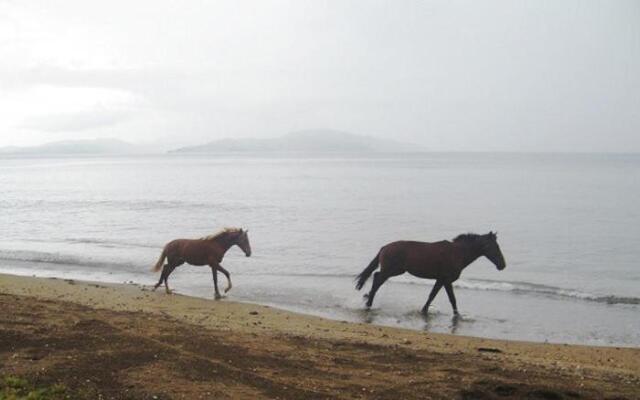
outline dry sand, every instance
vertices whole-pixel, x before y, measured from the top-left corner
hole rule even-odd
[[[468,399],[532,398],[537,399],[640,399],[640,348],[574,346],[481,339],[335,321],[293,313],[259,305],[210,300],[150,291],[148,287],[0,275],[0,376],[22,376],[37,385],[64,384],[72,398],[158,399],[237,398],[275,398]]]

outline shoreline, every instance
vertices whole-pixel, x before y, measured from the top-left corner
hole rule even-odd
[[[437,298],[427,319],[417,311],[416,304],[424,295],[422,282],[391,281],[384,293],[370,311],[365,311],[360,293],[354,291],[349,279],[322,275],[322,281],[302,275],[288,276],[277,275],[278,279],[297,279],[294,286],[281,292],[281,282],[275,282],[274,274],[266,274],[266,280],[255,279],[255,274],[235,274],[240,284],[228,297],[237,302],[265,305],[284,310],[338,321],[342,320],[422,331],[482,338],[525,342],[617,347],[640,347],[640,325],[637,320],[637,305],[614,305],[577,299],[564,300],[548,295],[523,295],[518,291],[458,289],[463,310],[461,317],[453,318],[447,297]],[[153,283],[146,274],[105,274],[78,270],[38,270],[37,277],[94,281],[103,283],[147,285]],[[197,270],[174,277],[174,284],[180,294],[211,300],[210,274],[202,274]],[[36,277],[31,266],[20,269],[8,268],[0,270],[0,274]]]
[[[293,387],[317,394],[319,398],[336,397],[354,398],[358,397],[377,398],[381,390],[399,380],[410,386],[412,381],[450,377],[437,385],[437,391],[428,385],[415,392],[410,387],[404,395],[408,398],[420,398],[419,394],[429,393],[432,398],[519,398],[545,390],[558,395],[550,398],[570,398],[569,393],[579,394],[581,398],[597,398],[606,397],[633,398],[640,395],[640,348],[553,344],[489,339],[417,331],[406,329],[325,319],[255,304],[210,300],[182,295],[166,295],[162,289],[152,293],[148,287],[132,284],[118,284],[20,276],[0,274],[0,295],[9,311],[0,325],[5,332],[19,331],[18,319],[23,318],[35,326],[49,324],[47,315],[43,320],[30,316],[28,306],[15,316],[11,311],[12,305],[34,303],[34,307],[52,307],[60,312],[55,318],[63,318],[66,310],[80,306],[75,319],[84,320],[83,313],[89,314],[101,321],[134,324],[137,319],[160,321],[177,329],[183,326],[191,327],[190,331],[203,330],[205,337],[233,338],[244,352],[254,353],[264,351],[265,346],[279,354],[260,376],[279,388],[276,395],[268,390],[257,390],[260,398],[297,398],[280,387]],[[309,352],[302,360],[309,359],[321,370],[331,371],[337,369],[350,389],[335,389],[336,377],[314,378],[312,384],[298,378],[301,366],[289,369],[278,364],[295,355],[289,347],[298,342],[297,352]],[[376,358],[403,370],[402,361],[421,366],[414,372],[408,370],[400,378],[394,375],[390,381],[372,380],[373,392],[369,393],[366,381],[367,373],[376,375],[380,367]],[[0,352],[0,372],[5,375],[24,370],[27,375],[31,374],[25,366],[12,366],[12,352],[3,347]],[[249,382],[242,381],[237,388],[229,391],[239,397],[250,397],[248,392],[254,393]],[[167,388],[170,398],[179,398],[184,388]],[[434,367],[420,364],[421,359],[430,360]],[[205,379],[214,388],[222,388],[221,384]],[[451,378],[464,370],[466,378]],[[437,362],[439,358],[447,359],[445,366]],[[152,337],[155,344],[163,338]],[[184,384],[194,389],[188,379]],[[419,358],[411,360],[412,353]],[[279,370],[277,377],[270,376]],[[148,339],[143,331],[138,333]]]

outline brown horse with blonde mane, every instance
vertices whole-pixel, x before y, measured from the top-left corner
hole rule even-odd
[[[416,277],[436,280],[426,303],[422,309],[422,313],[426,315],[430,305],[440,289],[444,286],[455,315],[459,315],[452,285],[460,276],[462,270],[478,258],[485,255],[500,271],[506,267],[505,261],[497,241],[497,234],[493,232],[484,235],[472,234],[461,234],[451,241],[446,240],[432,243],[411,241],[399,241],[390,243],[382,247],[376,256],[371,262],[356,278],[356,289],[360,290],[373,272],[380,264],[380,271],[374,274],[371,290],[366,296],[367,300],[366,307],[371,307],[375,294],[380,287],[388,278],[408,272]]]
[[[220,265],[223,258],[228,249],[235,245],[241,248],[247,258],[252,254],[247,231],[240,228],[226,228],[216,234],[196,239],[176,239],[166,244],[153,270],[157,272],[162,269],[161,277],[153,290],[157,289],[164,281],[166,293],[171,294],[168,284],[168,278],[175,268],[185,263],[198,266],[208,265],[212,271],[216,299],[222,298],[218,289],[217,278],[217,270],[221,271],[227,278],[227,286],[224,293],[229,291],[232,286],[229,272]],[[168,264],[163,264],[166,257]]]

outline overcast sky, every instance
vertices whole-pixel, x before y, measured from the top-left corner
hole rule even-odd
[[[303,129],[328,128],[419,143],[433,150],[602,151],[640,151],[640,1],[344,1],[113,1],[0,1],[0,146],[36,144],[53,140],[109,137],[137,143],[197,144],[224,137],[268,137]]]

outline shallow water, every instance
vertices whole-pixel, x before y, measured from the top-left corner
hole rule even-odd
[[[157,277],[149,271],[166,241],[179,237],[198,237],[214,232],[224,225],[249,227],[254,256],[247,258],[236,247],[229,252],[223,264],[233,274],[234,286],[228,299],[258,302],[333,318],[468,335],[541,341],[636,346],[640,345],[640,275],[637,239],[640,235],[640,155],[432,154],[320,157],[306,154],[291,156],[178,156],[62,158],[0,158],[0,271],[32,275],[68,277],[119,282],[153,283]],[[427,320],[418,313],[433,283],[402,275],[383,285],[370,312],[363,311],[362,293],[353,290],[353,279],[387,241],[402,239],[433,241],[448,239],[468,230],[483,233],[496,229],[508,266],[501,272],[483,258],[466,269],[455,287],[462,318],[453,320],[445,292],[440,293]],[[210,273],[206,268],[181,266],[171,277],[172,286],[180,292],[209,297],[213,294]]]

